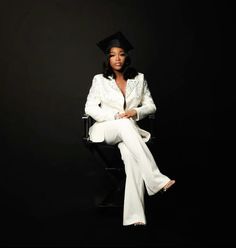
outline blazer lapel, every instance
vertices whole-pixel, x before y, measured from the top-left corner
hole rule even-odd
[[[119,88],[116,83],[114,78],[110,77],[111,80],[109,80],[110,87],[114,89],[116,91],[122,94]]]
[[[127,80],[126,91],[126,96],[127,98],[138,84],[139,83],[138,80],[134,79],[129,79]]]
[[[139,83],[140,82],[136,79],[129,79],[127,80],[126,91],[126,95],[124,96],[128,97],[137,86]],[[110,86],[115,90],[121,94],[122,94],[119,88],[116,83],[114,78],[110,77],[111,80],[109,80]]]

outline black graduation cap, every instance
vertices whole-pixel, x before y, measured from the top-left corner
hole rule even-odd
[[[97,43],[97,45],[105,54],[108,53],[111,47],[118,47],[122,48],[127,52],[134,48],[133,47],[123,34],[119,31],[120,32],[117,32],[104,39]]]

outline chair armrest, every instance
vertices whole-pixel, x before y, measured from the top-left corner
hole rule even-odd
[[[84,141],[88,141],[89,139],[89,129],[92,125],[93,124],[93,120],[89,115],[85,114],[84,113],[82,117],[83,123],[83,136],[82,138]]]
[[[156,139],[156,123],[157,125],[156,120],[156,115],[154,114],[149,114],[147,118],[148,118],[149,122],[149,130],[151,134],[151,138],[152,140]]]
[[[139,121],[138,120],[138,125],[142,128],[147,131],[151,134],[151,140],[150,138],[149,143],[155,140],[156,138],[156,115],[154,114],[150,114],[143,119]]]

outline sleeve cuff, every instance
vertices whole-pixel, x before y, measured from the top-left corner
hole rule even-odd
[[[135,118],[133,118],[137,121],[141,120],[140,119],[140,117],[139,108],[134,108],[134,111],[135,109],[137,113]]]

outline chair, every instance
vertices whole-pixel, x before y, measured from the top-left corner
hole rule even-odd
[[[105,196],[98,205],[98,207],[123,207],[123,200],[126,176],[125,173],[123,161],[122,161],[119,149],[116,144],[114,145],[109,145],[104,142],[92,142],[89,138],[89,129],[95,121],[88,115],[84,114],[82,117],[83,123],[83,133],[82,140],[85,145],[93,155],[98,162],[102,165],[108,176],[110,178],[111,186],[108,190]],[[154,142],[156,138],[155,127],[156,125],[155,120],[156,122],[155,114],[150,114],[144,119],[138,122],[139,126],[144,129],[149,131],[151,134],[151,139],[147,143],[148,146],[155,143]]]

